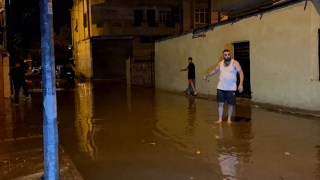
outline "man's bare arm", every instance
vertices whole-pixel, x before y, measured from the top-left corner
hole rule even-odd
[[[209,76],[211,76],[215,74],[220,71],[220,63],[222,62],[220,62],[215,69],[210,72],[211,73],[206,74],[203,78],[203,80],[207,80],[205,79]]]
[[[238,89],[240,93],[243,91],[243,84],[244,78],[244,74],[242,70],[241,66],[238,61],[236,61],[235,66],[235,67],[237,70],[240,76],[240,81]]]
[[[180,70],[181,72],[184,71],[188,71],[188,68],[185,68]]]

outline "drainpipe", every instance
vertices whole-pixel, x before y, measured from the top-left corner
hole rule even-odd
[[[88,36],[89,40],[91,36],[90,30],[91,32],[91,28],[90,13],[89,0],[85,0],[87,1],[87,16],[88,30]]]
[[[4,89],[4,79],[3,75],[4,77],[3,64],[3,57],[1,53],[0,55],[0,116],[4,116],[5,114],[5,104]]]
[[[84,40],[86,38],[85,25],[84,19],[85,21],[84,17],[85,19],[84,15],[85,5],[84,7],[85,1],[82,1],[83,5],[82,9],[81,13],[82,11],[83,25],[84,30],[83,28],[84,31],[83,34],[84,32]]]

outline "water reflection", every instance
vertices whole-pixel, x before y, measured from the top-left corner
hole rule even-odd
[[[236,179],[241,178],[244,171],[244,164],[249,163],[251,154],[250,139],[246,139],[247,136],[244,134],[250,133],[251,130],[249,125],[242,126],[242,128],[249,128],[245,129],[236,128],[234,124],[233,125],[225,124],[219,124],[219,134],[217,138],[217,143],[219,155],[218,159],[220,162],[221,171],[227,179]]]
[[[78,83],[77,88],[75,94],[76,94],[75,99],[75,112],[76,116],[75,125],[79,141],[79,147],[80,151],[87,153],[93,160],[97,158],[96,157],[98,149],[95,144],[94,140],[95,128],[93,124],[93,90],[92,92],[93,84],[90,82],[85,82],[83,83]]]
[[[197,99],[193,97],[187,97],[188,101],[189,101],[189,105],[187,109],[188,109],[187,122],[187,126],[185,128],[185,134],[190,136],[194,136],[196,123],[196,103]]]
[[[194,97],[180,96],[151,89],[123,84],[119,82],[96,82],[92,83],[79,84],[75,92],[75,99],[76,119],[72,119],[72,124],[76,124],[76,133],[73,127],[69,127],[64,123],[66,136],[64,143],[75,162],[86,179],[171,179],[188,179],[192,177],[196,179],[259,179],[259,177],[266,177],[266,179],[276,179],[292,172],[292,169],[300,166],[302,175],[307,173],[307,177],[318,175],[320,171],[320,147],[313,148],[319,144],[319,123],[300,118],[268,112],[241,105],[236,106],[232,124],[228,125],[225,121],[220,125],[214,123],[218,116],[216,103]],[[287,156],[283,152],[290,152],[293,156]],[[283,179],[294,179],[292,175]],[[64,117],[65,122],[71,122],[68,118]],[[301,167],[299,162],[309,166]],[[71,143],[78,142],[78,146]],[[81,154],[76,147],[80,148]]]
[[[225,123],[219,124],[219,134],[220,135],[216,136],[217,140],[217,144],[219,156],[218,159],[220,162],[221,171],[226,178],[231,180],[234,179],[241,179],[243,175],[244,169],[245,164],[250,162],[250,158],[252,154],[251,145],[251,141],[253,138],[252,128],[251,121],[251,108],[244,108],[240,106],[235,106],[235,116],[232,124],[227,124]]]
[[[129,84],[127,84],[127,105],[128,111],[132,111],[132,106],[131,91],[131,85]]]
[[[318,167],[316,171],[316,178],[319,179],[320,179],[320,145],[316,146],[316,148],[318,153],[317,154],[317,158],[319,162],[318,163]],[[320,144],[320,141],[319,142]]]

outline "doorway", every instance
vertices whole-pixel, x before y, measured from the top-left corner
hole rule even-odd
[[[126,78],[126,59],[133,56],[133,40],[128,38],[128,39],[118,37],[114,39],[98,39],[92,40],[92,48],[93,70],[93,79],[99,79],[120,78]]]
[[[244,89],[242,93],[239,93],[237,90],[237,97],[251,99],[251,94],[252,94],[251,90],[250,77],[250,42],[248,41],[244,42],[241,42],[233,43],[234,47],[234,59],[238,61],[240,64],[242,68],[244,74],[244,78],[243,87]],[[240,78],[238,73],[237,77],[238,76],[237,84],[238,86],[240,82]]]

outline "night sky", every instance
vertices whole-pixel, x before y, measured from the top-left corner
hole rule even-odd
[[[12,11],[12,32],[15,37],[16,41],[16,45],[22,48],[29,48],[32,37],[36,36],[40,36],[40,17],[39,4],[39,0],[11,0],[12,6],[11,5]],[[70,25],[70,10],[73,4],[73,0],[53,0],[53,14],[54,32],[58,32],[61,27],[66,24]]]

